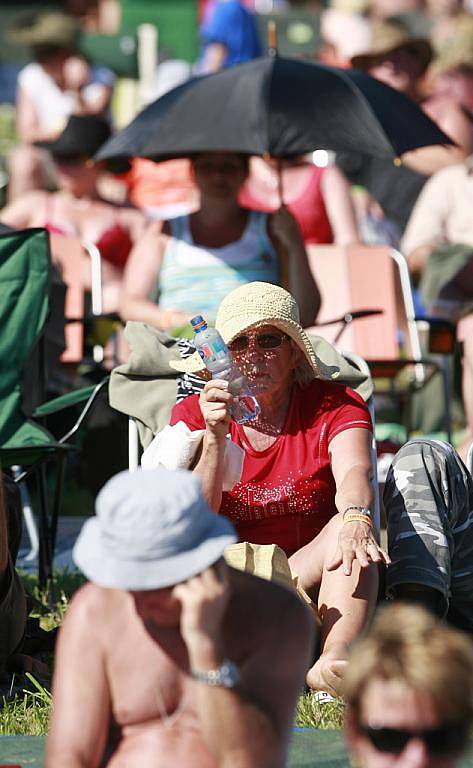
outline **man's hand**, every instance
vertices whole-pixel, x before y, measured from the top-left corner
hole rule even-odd
[[[199,405],[206,424],[207,431],[215,438],[220,441],[225,439],[229,429],[231,418],[230,411],[230,407],[232,400],[232,396],[228,390],[229,385],[226,380],[212,379],[206,383],[199,397]]]
[[[278,211],[270,215],[268,225],[269,234],[273,236],[277,241],[289,251],[297,243],[301,240],[301,236],[299,227],[293,215],[286,206],[282,205]]]
[[[309,671],[306,678],[307,685],[314,690],[318,690],[325,691],[331,695],[338,697],[342,695],[343,683],[343,677],[348,663],[346,659],[334,658],[333,655],[323,653]]]
[[[354,521],[343,524],[339,534],[337,550],[332,560],[327,566],[327,570],[335,570],[343,563],[344,572],[347,576],[351,575],[353,561],[357,560],[362,568],[366,568],[372,563],[378,563],[383,562],[387,565],[391,562],[389,556],[378,544],[373,534],[371,526],[367,523]]]
[[[219,667],[223,660],[222,637],[222,623],[230,595],[225,562],[220,562],[185,582],[177,585],[173,591],[173,596],[180,601],[182,608],[180,626],[181,634],[187,647],[191,669],[195,669],[205,671]]]

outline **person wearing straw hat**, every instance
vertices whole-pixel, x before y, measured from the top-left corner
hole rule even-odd
[[[464,160],[473,151],[473,138],[470,121],[461,108],[452,98],[442,103],[423,99],[421,83],[434,54],[429,41],[425,38],[411,37],[406,26],[400,19],[393,18],[373,24],[371,45],[369,49],[352,57],[351,64],[406,95],[418,103],[443,131],[455,141],[456,146],[428,146],[406,153],[401,157],[402,165],[393,164],[392,160],[379,158],[368,158],[349,153],[337,153],[337,161],[352,183],[366,188],[369,195],[360,191],[356,198],[361,218],[370,212],[375,219],[380,219],[383,214],[397,225],[400,235],[404,231],[408,218],[427,177],[444,167]]]
[[[191,768],[244,765],[248,768],[270,768],[284,766],[297,696],[301,690],[314,639],[310,613],[289,589],[230,568],[222,558],[225,548],[237,539],[231,522],[211,512],[203,496],[198,479],[189,472],[169,472],[163,469],[121,473],[108,482],[97,497],[96,516],[85,523],[72,553],[76,563],[91,582],[75,594],[59,635],[53,685],[53,712],[46,752],[46,768],[78,766],[184,766]]]
[[[378,587],[377,564],[390,561],[377,542],[372,527],[373,490],[370,481],[372,468],[370,454],[371,420],[364,401],[347,387],[337,383],[339,368],[323,364],[300,324],[298,306],[293,296],[281,287],[261,282],[254,282],[231,291],[221,303],[215,324],[231,351],[235,362],[246,376],[262,410],[255,420],[241,425],[230,419],[228,382],[215,379],[207,382],[200,395],[190,395],[173,408],[170,425],[183,421],[190,430],[205,430],[194,472],[200,476],[208,505],[234,522],[240,540],[260,544],[276,544],[284,550],[301,587],[317,602],[322,623],[322,653],[306,678],[310,686],[339,694],[348,645],[363,629],[375,604]],[[228,490],[223,490],[226,435],[245,452],[240,480]],[[170,361],[170,367],[189,373],[203,372],[203,363],[197,353],[188,358]]]

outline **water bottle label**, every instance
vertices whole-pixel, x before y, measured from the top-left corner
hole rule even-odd
[[[227,353],[226,345],[219,338],[210,344],[206,342],[202,345],[198,351],[200,355],[204,362],[208,362],[212,363],[217,361],[226,357]]]

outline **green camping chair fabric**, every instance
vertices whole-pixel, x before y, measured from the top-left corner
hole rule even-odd
[[[77,425],[61,440],[57,440],[30,416],[42,417],[87,399],[85,412],[89,411],[95,397],[102,385],[70,393],[37,409],[34,414],[25,413],[22,395],[23,381],[28,362],[34,353],[38,363],[38,370],[33,374],[28,367],[29,375],[43,382],[46,389],[43,347],[44,330],[49,311],[51,264],[48,232],[43,229],[30,229],[0,235],[0,460],[2,467],[21,466],[23,470],[14,480],[19,483],[34,470],[37,476],[39,493],[39,580],[44,586],[52,576],[52,562],[66,456],[71,447],[67,442]],[[49,512],[47,487],[46,464],[49,460],[56,463],[56,480],[52,508]],[[78,422],[83,422],[83,412]]]
[[[36,444],[49,442],[49,436],[41,427],[27,420],[21,409],[21,389],[24,369],[34,347],[38,344],[48,313],[48,299],[50,275],[50,261],[47,234],[44,230],[30,230],[24,232],[7,234],[0,237],[0,401],[0,444],[2,448],[2,458],[9,464],[7,450],[12,447],[16,457],[19,449],[28,453]]]

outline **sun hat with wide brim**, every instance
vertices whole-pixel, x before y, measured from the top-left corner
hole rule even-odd
[[[418,59],[420,67],[420,75],[424,73],[433,57],[433,49],[428,39],[421,37],[412,37],[403,22],[399,20],[389,20],[373,24],[371,45],[370,50],[351,57],[351,63],[354,68],[366,70],[372,66],[381,58],[400,50],[406,50]]]
[[[70,15],[60,11],[51,10],[49,11],[42,11],[22,16],[11,25],[7,32],[8,39],[15,43],[35,47],[55,47],[75,50],[80,36],[80,24]]]
[[[216,562],[222,556],[226,546],[237,541],[237,535],[229,520],[212,512],[203,498],[199,479],[190,472],[155,469],[122,472],[111,479],[100,492],[96,502],[96,515],[84,524],[73,550],[73,560],[89,580],[103,587],[131,590],[147,590],[164,588],[192,578]]]
[[[230,344],[237,336],[252,328],[264,325],[271,325],[286,333],[299,346],[314,377],[330,381],[339,377],[339,367],[326,365],[316,354],[308,336],[300,325],[299,310],[296,300],[290,293],[281,287],[270,283],[260,282],[252,282],[240,286],[232,291],[222,300],[217,314],[215,326],[226,343]],[[169,365],[176,370],[189,373],[203,372],[206,368],[197,352],[196,352],[188,358],[170,361]]]

